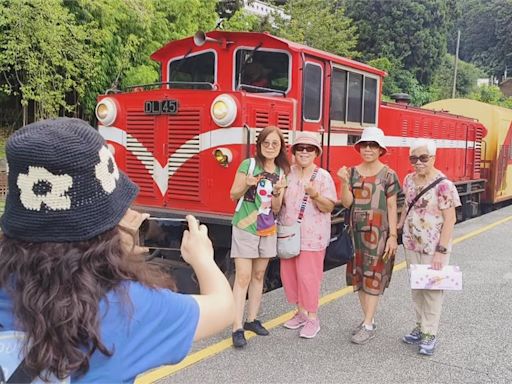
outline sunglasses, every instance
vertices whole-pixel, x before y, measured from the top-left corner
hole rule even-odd
[[[415,165],[419,159],[422,163],[427,163],[430,159],[432,156],[427,154],[423,154],[419,156],[415,156],[413,155],[409,157],[409,160],[412,165]]]
[[[294,147],[294,152],[303,152],[304,150],[307,152],[313,152],[317,150],[317,147],[313,145],[304,145],[300,144],[295,146]]]
[[[377,142],[371,141],[364,141],[357,144],[361,147],[359,148],[364,148],[368,147],[373,150],[379,149],[380,147],[380,146]]]

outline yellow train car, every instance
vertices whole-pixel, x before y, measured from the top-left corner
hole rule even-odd
[[[481,174],[483,178],[487,179],[486,191],[482,199],[484,203],[493,204],[498,204],[512,199],[512,109],[496,106],[473,100],[465,99],[446,99],[427,104],[423,107],[429,109],[446,111],[451,113],[476,119],[480,121],[488,130],[487,136],[483,139]]]

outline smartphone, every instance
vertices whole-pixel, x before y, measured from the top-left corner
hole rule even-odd
[[[139,231],[139,245],[143,247],[171,250],[180,250],[181,243],[184,231],[188,228],[188,221],[184,218],[166,218],[150,217],[141,224]]]

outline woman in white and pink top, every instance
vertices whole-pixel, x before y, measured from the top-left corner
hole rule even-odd
[[[322,148],[317,139],[311,134],[302,131],[297,137],[291,149],[295,159],[295,163],[287,177],[287,187],[279,217],[282,224],[290,225],[298,220],[301,204],[306,193],[308,197],[301,223],[301,250],[299,256],[289,259],[280,259],[280,270],[282,282],[287,299],[291,303],[297,305],[297,313],[283,325],[289,329],[301,329],[300,336],[304,338],[314,338],[320,329],[319,321],[317,314],[321,282],[323,277],[323,264],[326,248],[330,242],[331,222],[330,213],[333,209],[337,198],[334,181],[329,173],[315,164],[314,159],[322,154]]]

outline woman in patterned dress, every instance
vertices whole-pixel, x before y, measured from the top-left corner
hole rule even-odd
[[[343,167],[338,171],[341,187],[340,195],[343,206],[351,209],[351,224],[355,249],[355,258],[347,264],[346,272],[347,284],[352,286],[358,294],[364,318],[360,324],[353,330],[351,341],[357,344],[364,344],[376,336],[374,318],[380,297],[389,285],[397,247],[397,193],[401,190],[396,173],[380,161],[380,157],[387,152],[384,142],[384,135],[381,129],[374,127],[369,127],[364,129],[361,139],[355,144],[355,148],[361,155],[362,163],[355,167],[350,169]]]

